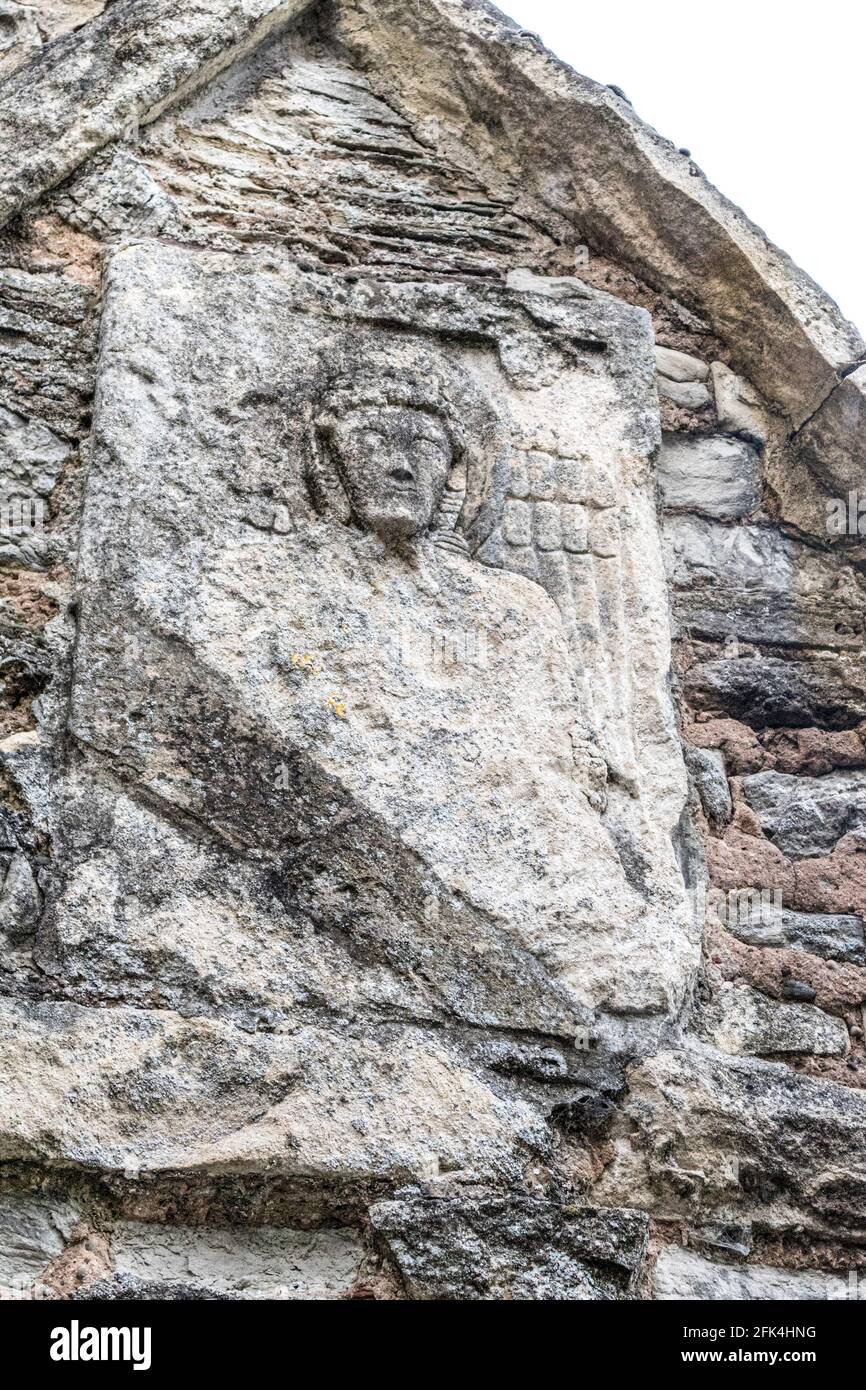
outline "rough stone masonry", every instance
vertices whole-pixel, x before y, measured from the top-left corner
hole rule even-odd
[[[863,541],[857,526],[828,526],[863,483],[866,347],[832,302],[709,185],[695,162],[643,124],[621,92],[576,75],[483,0],[226,0],[2,1],[0,30],[0,1295],[7,1298],[566,1299],[844,1299],[866,1270],[866,691]]]

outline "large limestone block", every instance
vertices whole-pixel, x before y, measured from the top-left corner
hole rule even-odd
[[[125,872],[169,843],[178,882],[160,888],[166,949],[220,977],[215,935],[227,936],[236,998],[278,1009],[326,995],[325,977],[340,974],[339,1008],[360,988],[367,1008],[441,1015],[574,1037],[594,1008],[629,1017],[675,1012],[687,991],[697,951],[671,838],[685,802],[686,781],[668,694],[669,632],[649,465],[658,437],[651,336],[645,315],[576,284],[568,297],[447,285],[326,285],[322,276],[143,246],[115,256],[105,312],[94,458],[88,489],[72,728],[97,782],[113,769],[129,786],[123,799],[105,783],[104,833],[76,830],[97,791],[82,781],[63,832],[76,865],[51,911],[36,952],[54,975],[119,976],[116,960],[154,961],[141,871]],[[430,532],[404,544],[383,531],[376,460],[402,449],[402,428],[426,429],[422,452],[452,452],[450,477]],[[257,960],[243,943],[288,920],[305,941],[276,968],[279,934]],[[502,521],[512,503],[529,509],[528,541],[513,544]],[[188,898],[207,854],[231,861],[217,890],[213,874]],[[565,549],[573,510],[588,517],[586,550]],[[156,988],[179,986],[175,964],[156,969]],[[579,371],[568,365],[577,338],[585,355]]]
[[[547,1151],[548,1141],[541,1116],[528,1104],[491,1084],[437,1036],[395,1025],[367,1039],[349,1024],[331,1031],[304,1027],[291,1034],[250,1033],[212,1020],[184,1019],[168,1010],[100,1009],[64,1004],[28,1004],[5,1000],[0,1007],[0,1062],[6,1081],[0,1093],[0,1157],[111,1171],[134,1180],[145,1173],[179,1170],[216,1173],[266,1171],[273,1176],[315,1177],[326,1185],[368,1176],[392,1181],[437,1177],[441,1171],[516,1181],[530,1153]]]

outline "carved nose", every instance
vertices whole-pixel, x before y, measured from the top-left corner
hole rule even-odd
[[[398,466],[393,468],[389,472],[389,476],[396,481],[403,483],[410,483],[414,481],[414,474],[407,468]]]

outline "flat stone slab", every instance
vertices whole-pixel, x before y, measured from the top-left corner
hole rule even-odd
[[[110,1245],[115,1276],[150,1284],[206,1289],[219,1296],[320,1301],[343,1297],[356,1277],[363,1252],[358,1234],[349,1230],[329,1229],[306,1231],[274,1227],[235,1229],[180,1227],[138,1222],[120,1222],[112,1231]]]
[[[696,636],[722,641],[735,637],[742,643],[812,647],[860,654],[864,640],[862,612],[866,610],[866,584],[861,576],[840,557],[797,543],[770,525],[746,524],[734,525],[704,514],[697,508],[669,510],[664,523],[666,563],[673,592],[672,599],[677,625]],[[840,623],[838,592],[845,591],[851,617]]]
[[[866,1144],[866,1094],[860,1090],[800,1076],[778,1062],[726,1055],[710,1047],[696,1045],[687,1049],[664,1051],[631,1069],[625,1111],[635,1129],[622,1143],[595,1190],[595,1198],[621,1204],[626,1194],[660,1215],[691,1215],[699,1207],[704,1221],[717,1213],[744,1223],[754,1219],[767,1228],[788,1228],[797,1219],[812,1231],[846,1230],[846,1238],[866,1234]]]
[[[477,285],[345,282],[245,259],[140,244],[115,253],[109,278],[81,565],[82,608],[71,727],[88,756],[89,783],[68,807],[69,851],[77,863],[38,954],[50,972],[143,981],[153,970],[149,905],[138,901],[143,865],[162,840],[176,867],[160,888],[165,955],[157,973],[177,1008],[179,983],[202,992],[190,955],[213,955],[212,931],[232,945],[231,990],[274,1008],[274,979],[292,974],[291,991],[330,1000],[336,975],[374,1008],[575,1037],[593,1009],[641,1019],[677,1012],[698,961],[695,933],[670,845],[688,790],[670,706],[668,609],[648,464],[658,438],[652,337],[645,313],[585,287],[569,298]],[[352,389],[374,402],[401,393],[428,419],[449,418],[461,456],[461,531],[449,548],[425,537],[414,565],[358,520],[322,432],[353,412]],[[122,877],[116,898],[89,851],[88,812],[104,758],[131,778],[130,797],[104,820],[116,842],[96,858]],[[198,824],[213,855],[234,854],[219,891],[215,874],[191,914],[188,895],[204,851],[183,841]],[[303,940],[305,984],[281,943],[287,914]],[[579,373],[556,344],[564,333],[586,345]],[[616,836],[601,819],[604,798],[616,803]],[[93,910],[101,926],[82,935],[82,914]],[[311,913],[331,931],[308,930]]]
[[[815,1301],[844,1300],[849,1297],[848,1279],[843,1275],[822,1273],[818,1271],[789,1270],[749,1264],[727,1265],[710,1261],[689,1250],[669,1245],[661,1251],[656,1263],[653,1278],[653,1297],[659,1300],[750,1301]]]
[[[0,1068],[8,1081],[0,1093],[0,1158],[96,1168],[135,1179],[148,1172],[263,1172],[273,1176],[317,1177],[326,1186],[368,1177],[404,1181],[432,1178],[444,1170],[517,1181],[530,1151],[547,1152],[549,1141],[541,1112],[516,1096],[508,1098],[482,1080],[483,1070],[454,1054],[441,1037],[379,1027],[374,1037],[362,1037],[350,1025],[345,1032],[303,1028],[287,1033],[248,1032],[212,1019],[184,1019],[168,1010],[102,1009],[55,1003],[28,1004],[0,999]]]
[[[691,704],[699,710],[721,711],[759,731],[766,729],[837,728],[840,709],[845,708],[847,721],[852,724],[866,719],[866,678],[857,663],[846,659],[843,653],[823,653],[819,656],[795,662],[778,657],[755,657],[721,658],[698,663],[685,674],[684,687]],[[737,620],[724,619],[723,606],[717,602],[711,610],[711,629],[714,634],[725,636],[738,631]],[[680,596],[674,596],[675,611],[679,609]],[[684,605],[682,612],[687,619],[689,611]]]
[[[809,1004],[780,1002],[744,985],[724,984],[701,1013],[701,1027],[705,1036],[718,1048],[736,1055],[805,1054],[824,1056],[844,1056],[850,1047],[848,1031],[843,1021]]]
[[[866,966],[866,939],[863,920],[858,916],[841,914],[802,913],[783,909],[777,911],[741,916],[733,913],[727,928],[741,940],[752,945],[771,947],[788,947],[847,964]]]

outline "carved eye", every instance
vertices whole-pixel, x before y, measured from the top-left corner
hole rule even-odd
[[[357,436],[358,443],[366,450],[373,451],[381,449],[384,443],[384,439],[381,433],[374,429],[363,429]]]
[[[417,436],[413,442],[414,451],[421,457],[436,461],[446,458],[448,453],[447,449],[443,442],[437,440],[433,440],[426,436]]]

